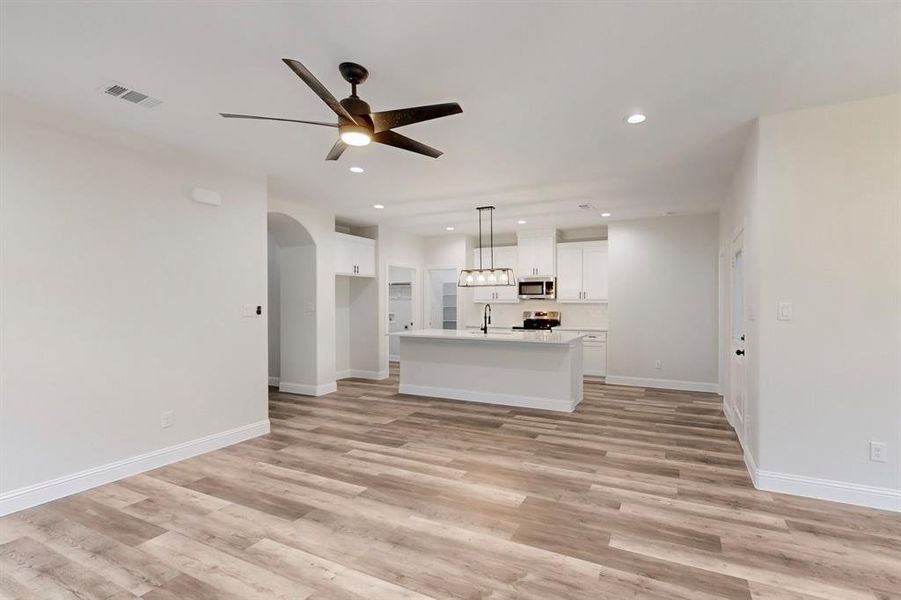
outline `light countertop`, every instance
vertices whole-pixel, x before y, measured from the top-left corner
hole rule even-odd
[[[576,327],[568,326],[564,327],[553,327],[553,331],[579,332],[579,331],[592,333],[601,332],[607,332],[608,328],[590,327]],[[508,331],[512,330],[512,326],[490,325],[489,327],[489,331],[497,330],[502,331]],[[465,328],[470,329],[478,329],[480,325],[465,325]]]
[[[408,330],[400,332],[391,333],[387,335],[410,338],[445,340],[454,341],[467,341],[561,345],[567,345],[583,337],[578,331],[564,331],[556,330],[552,332],[540,331],[513,331],[508,328],[490,329],[487,335],[476,329],[454,330],[436,329]]]

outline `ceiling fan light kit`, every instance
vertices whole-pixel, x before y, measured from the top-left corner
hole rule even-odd
[[[512,286],[517,284],[512,268],[495,267],[493,249],[493,216],[494,206],[477,207],[479,215],[479,269],[465,269],[461,271],[458,281],[458,287],[503,286]],[[490,268],[483,268],[482,225],[482,211],[489,211],[490,229],[490,241],[489,245],[490,255]]]
[[[356,63],[344,62],[339,65],[340,74],[351,86],[351,95],[338,101],[318,79],[300,61],[284,58],[283,62],[305,83],[314,91],[337,116],[337,123],[228,113],[219,113],[225,118],[251,119],[289,122],[338,128],[338,138],[325,160],[338,160],[348,146],[365,146],[373,142],[398,148],[434,158],[441,156],[442,152],[393,131],[393,129],[420,122],[461,113],[462,109],[458,103],[446,103],[378,112],[372,112],[369,104],[357,96],[357,86],[365,82],[368,77],[368,69]]]

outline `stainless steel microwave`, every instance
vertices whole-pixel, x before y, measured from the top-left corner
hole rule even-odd
[[[552,277],[521,277],[518,281],[518,295],[520,299],[555,299],[556,295],[556,278]]]

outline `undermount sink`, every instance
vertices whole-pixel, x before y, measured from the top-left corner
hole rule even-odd
[[[483,336],[508,335],[512,335],[512,331],[506,332],[508,331],[490,331],[486,334],[479,330],[480,331],[473,331],[469,332],[470,335]]]

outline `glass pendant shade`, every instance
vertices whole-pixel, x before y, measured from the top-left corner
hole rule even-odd
[[[479,212],[479,268],[461,270],[458,282],[458,287],[503,286],[512,286],[517,284],[512,268],[504,267],[495,267],[493,257],[493,211],[495,207],[490,206],[476,208]],[[483,269],[482,254],[482,214],[483,210],[488,210],[490,215],[490,244],[488,249],[490,266]]]
[[[489,269],[466,269],[461,271],[458,281],[458,287],[497,286],[506,286],[517,285],[512,268],[499,268]]]

